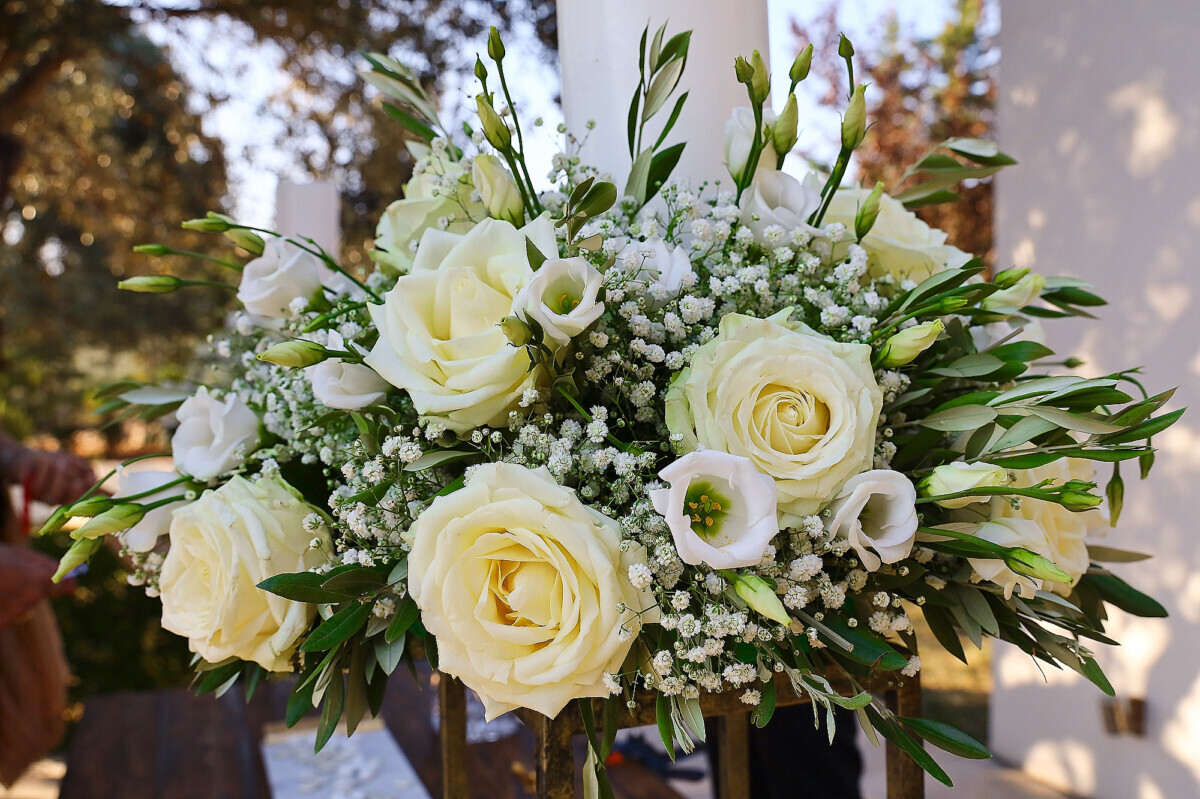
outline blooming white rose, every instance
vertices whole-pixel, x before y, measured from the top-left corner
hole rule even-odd
[[[984,487],[1006,486],[1009,482],[1008,472],[1000,466],[981,462],[969,464],[959,461],[937,466],[930,475],[921,482],[922,495],[934,496],[958,493]],[[993,498],[986,495],[976,495],[938,501],[934,504],[950,509],[961,508],[971,504],[989,501]]]
[[[250,261],[243,269],[237,296],[249,313],[265,318],[286,318],[294,315],[290,304],[298,297],[309,301],[322,290],[322,264],[320,259],[282,237],[278,237],[265,242],[262,255]]]
[[[147,505],[184,492],[184,487],[179,486],[163,487],[180,479],[180,475],[174,471],[147,469],[138,470],[120,466],[117,473],[118,487],[113,496],[114,500],[136,496],[136,504]],[[133,552],[146,553],[154,549],[160,537],[168,533],[173,511],[186,503],[185,499],[148,510],[135,525],[117,534],[122,544]]]
[[[499,159],[492,155],[482,154],[474,158],[472,169],[472,181],[491,217],[503,220],[519,226],[524,222],[524,204],[521,193],[511,173],[501,165]]]
[[[724,148],[727,166],[732,177],[737,180],[746,169],[755,133],[754,114],[749,106],[734,108],[731,119],[726,122]],[[758,171],[775,170],[778,158],[771,137],[766,134],[766,128],[776,120],[773,111],[763,108],[761,140],[765,143],[758,162]]]
[[[553,718],[572,698],[608,696],[603,675],[618,672],[639,629],[638,611],[649,610],[656,604],[648,591],[633,588],[628,568],[638,561],[636,553],[621,553],[619,525],[581,502],[572,491],[557,484],[544,467],[534,470],[508,463],[490,463],[477,467],[458,491],[436,498],[410,528],[409,591],[422,613],[422,622],[438,641],[440,670],[456,676],[482,697],[487,719],[523,706]],[[640,621],[654,620],[643,613]]]
[[[949,268],[958,268],[971,259],[969,255],[946,243],[947,233],[929,226],[890,195],[884,194],[879,198],[879,213],[869,233],[860,243],[868,253],[871,276],[878,277],[889,274],[901,280],[908,279],[919,282],[934,274]],[[870,194],[870,190],[859,188],[842,188],[835,191],[823,223],[840,222],[853,232],[858,210]]]
[[[759,470],[776,480],[781,528],[792,526],[827,503],[849,478],[869,468],[873,461],[874,437],[883,399],[870,363],[871,351],[868,345],[839,343],[809,331],[804,332],[784,327],[785,313],[765,320],[731,313],[721,319],[718,336],[696,350],[689,365],[674,378],[666,398],[666,421],[672,434],[682,436],[680,447],[684,452],[703,447],[749,458]]]
[[[649,494],[655,510],[666,519],[681,561],[693,565],[704,563],[715,569],[729,569],[760,564],[771,540],[779,531],[776,506],[776,486],[772,478],[758,471],[749,459],[714,450],[700,450],[684,455],[661,470],[658,476],[669,484],[669,488],[651,490]]]
[[[306,630],[316,611],[314,606],[289,600],[256,587],[260,581],[279,574],[305,571],[323,563],[331,545],[325,528],[306,532],[302,520],[314,510],[297,496],[292,488],[279,479],[261,478],[253,482],[236,476],[218,489],[204,492],[196,501],[174,513],[170,528],[170,548],[164,560],[160,578],[163,628],[189,639],[189,648],[212,664],[233,656],[275,672],[292,671],[290,656],[298,638]],[[314,536],[324,542],[318,550],[308,548]]]
[[[816,176],[809,172],[802,182],[790,175],[776,171],[760,171],[741,200],[741,222],[752,230],[759,244],[765,243],[765,229],[776,224],[786,230],[811,229],[806,220],[819,207],[821,199],[821,186]]]
[[[512,346],[498,323],[512,313],[515,297],[533,275],[527,256],[527,240],[544,253],[558,252],[551,222],[541,217],[519,230],[506,222],[486,218],[464,236],[431,229],[425,232],[410,274],[401,276],[381,304],[367,306],[380,336],[365,362],[389,383],[408,392],[421,416],[436,419],[458,433],[480,426],[503,424],[525,390],[536,387],[543,377],[542,369],[529,370],[529,357],[523,349]]]
[[[423,168],[405,185],[404,198],[388,205],[377,224],[375,246],[370,255],[375,262],[399,272],[406,272],[414,262],[410,244],[419,240],[426,230],[439,228],[439,221],[446,221],[445,231],[455,233],[465,233],[488,212],[483,204],[473,197],[473,188],[461,165],[429,151],[423,147],[415,147],[418,163]]]
[[[1044,535],[1045,546],[1034,550],[1047,557],[1072,577],[1072,583],[1047,583],[1043,588],[1065,596],[1070,593],[1074,584],[1087,570],[1090,564],[1086,543],[1088,531],[1106,522],[1104,514],[1098,510],[1074,512],[1057,503],[1022,497],[1016,507],[1005,497],[993,497],[991,503],[992,520],[1009,519],[1021,519],[1035,522]],[[1027,488],[1049,479],[1057,486],[1072,480],[1094,482],[1095,472],[1092,463],[1086,459],[1064,458],[1036,468],[1015,471],[1012,486]]]
[[[1046,285],[1046,278],[1035,272],[1029,272],[1016,283],[1008,288],[995,292],[984,299],[979,305],[985,310],[997,312],[1014,313],[1038,299]]]
[[[916,492],[912,482],[903,474],[890,470],[871,470],[850,478],[842,487],[829,507],[830,515],[825,527],[833,537],[846,539],[857,553],[866,571],[877,571],[883,563],[895,563],[907,557],[911,550],[918,526],[915,504]]]
[[[518,293],[513,308],[523,311],[528,319],[534,320],[540,324],[550,343],[564,346],[590,326],[602,315],[605,305],[596,298],[604,280],[602,274],[582,257],[546,260],[532,278]]]
[[[344,410],[355,410],[378,402],[384,398],[389,384],[367,366],[337,358],[329,358],[304,369],[310,382],[314,397],[327,407]],[[345,343],[341,335],[331,330],[326,347],[331,350],[345,351]]]
[[[209,480],[242,464],[246,455],[256,449],[259,432],[259,421],[255,414],[236,393],[227,392],[222,400],[210,395],[207,388],[201,386],[194,395],[183,402],[175,413],[179,425],[171,439],[173,458],[176,468],[182,473],[200,480]]]

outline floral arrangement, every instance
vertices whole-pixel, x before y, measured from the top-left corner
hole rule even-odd
[[[216,340],[198,389],[183,392],[125,381],[106,388],[104,411],[176,416],[171,473],[119,468],[120,491],[111,499],[95,491],[55,514],[45,529],[87,516],[61,566],[63,575],[114,535],[135,566],[131,579],[162,599],[164,627],[189,639],[202,691],[224,691],[240,680],[249,694],[266,674],[298,673],[287,721],[320,707],[319,749],[343,717],[350,731],[381,704],[385,682],[401,662],[420,656],[479,693],[489,718],[522,707],[547,715],[581,711],[590,739],[588,785],[611,795],[602,767],[620,707],[645,691],[655,696],[663,742],[687,751],[704,736],[701,696],[736,690],[761,726],[770,720],[782,684],[820,708],[852,707],[872,739],[877,731],[948,783],[917,738],[966,757],[988,757],[985,747],[945,723],[897,716],[865,689],[874,676],[920,671],[914,614],[955,657],[992,635],[1113,692],[1091,653],[1104,636],[1106,605],[1152,617],[1165,611],[1105,565],[1145,557],[1100,543],[1099,527],[1118,522],[1124,490],[1120,464],[1137,459],[1143,478],[1154,460],[1150,440],[1182,412],[1157,414],[1172,393],[1148,395],[1133,370],[1094,379],[1052,373],[1077,362],[1053,359],[1037,320],[1084,315],[1103,303],[1082,281],[1009,268],[992,276],[909,209],[951,199],[958,181],[983,179],[1015,161],[984,140],[947,140],[910,169],[900,191],[842,186],[851,156],[866,134],[864,86],[853,88],[842,124],[840,155],[828,175],[797,179],[779,170],[797,142],[796,86],[809,72],[811,45],[796,58],[783,113],[768,112],[769,73],[758,54],[735,65],[750,101],[726,126],[727,184],[670,178],[685,144],[666,145],[687,95],[672,100],[688,55],[689,33],[666,38],[663,29],[641,37],[641,77],[627,119],[631,170],[622,190],[582,162],[572,136],[540,191],[528,173],[522,125],[510,101],[501,39],[494,30],[476,66],[478,125],[452,135],[411,71],[378,54],[363,74],[413,136],[414,178],[380,220],[370,275],[351,275],[316,244],[210,214],[183,226],[223,234],[247,253],[236,291],[244,309]],[[166,293],[197,282],[161,274],[122,281],[127,290]],[[1094,463],[1112,470],[1102,496]],[[165,245],[145,245],[148,255],[179,254]],[[604,700],[606,724],[594,720],[595,698]]]

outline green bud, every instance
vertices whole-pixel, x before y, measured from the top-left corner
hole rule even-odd
[[[808,75],[810,70],[813,53],[813,44],[809,43],[796,57],[789,71],[789,77],[793,83],[798,83],[804,80]]]
[[[140,254],[145,254],[153,256],[163,256],[171,253],[173,251],[170,248],[162,244],[155,243],[153,244],[134,245],[133,252]]]
[[[758,50],[754,50],[750,61],[753,68],[753,74],[750,85],[750,97],[753,102],[760,103],[765,102],[770,90],[770,71],[761,54]]]
[[[891,336],[885,343],[881,351],[881,365],[890,368],[902,366],[911,362],[934,343],[946,325],[938,319],[910,327]]]
[[[93,496],[63,508],[65,515],[70,518],[79,517],[93,517],[112,508],[115,503],[107,497],[101,496]]]
[[[883,182],[877,182],[872,191],[859,209],[855,221],[855,230],[857,238],[860,242],[870,231],[878,216],[880,208],[880,200],[884,187]]]
[[[149,275],[130,278],[118,282],[117,287],[121,290],[143,293],[171,293],[185,286],[185,282],[176,277],[168,275]]]
[[[1015,285],[1031,271],[1027,268],[1021,269],[1014,267],[1002,271],[996,274],[992,279],[992,283],[1002,289],[1010,288]]]
[[[477,56],[474,69],[474,74],[481,82],[486,83],[487,75],[488,74],[485,66],[481,59]]]
[[[511,174],[494,155],[480,154],[474,159],[472,171],[472,183],[478,192],[489,215],[496,219],[507,221],[516,226],[522,226],[525,220],[524,203],[520,189]]]
[[[329,356],[325,348],[311,341],[293,340],[280,343],[272,346],[257,356],[258,360],[264,361],[287,367],[308,367],[326,360]]]
[[[723,572],[721,573],[730,580],[737,595],[752,609],[761,615],[780,624],[789,625],[791,620],[773,588],[765,579],[751,574]]]
[[[183,222],[181,226],[185,229],[194,230],[204,232],[224,232],[236,223],[230,217],[210,211],[204,218],[198,219],[194,219]]]
[[[96,539],[128,529],[138,523],[145,514],[145,510],[142,506],[134,504],[119,504],[93,517],[90,521],[71,533],[71,537],[75,539]]]
[[[783,156],[790,152],[797,142],[798,134],[798,109],[795,94],[790,94],[783,110],[777,118],[772,129],[772,134],[774,149],[779,156]]]
[[[490,58],[497,62],[504,58],[505,54],[505,49],[498,30],[495,26],[490,27],[487,49]]]
[[[232,243],[256,256],[262,255],[264,248],[264,242],[262,238],[252,231],[245,228],[231,228],[228,230],[224,231],[224,236]]]
[[[855,55],[855,51],[851,42],[844,34],[840,34],[838,50],[838,55],[844,59],[849,58]]]
[[[859,146],[865,137],[866,127],[865,86],[860,83],[854,90],[842,122],[841,135],[842,147],[847,150],[852,150]]]
[[[60,507],[55,509],[48,519],[46,520],[38,531],[36,535],[41,536],[47,535],[61,530],[68,518],[65,507]]]
[[[1085,361],[1075,357],[1069,357],[1063,361],[1063,366],[1068,369],[1074,369],[1084,365]]]
[[[480,93],[477,97],[477,110],[485,136],[491,145],[499,150],[504,151],[510,149],[511,139],[511,134],[507,126],[493,107],[486,95]]]
[[[1059,492],[1059,503],[1068,510],[1076,512],[1086,511],[1099,506],[1102,500],[1099,496],[1091,493],[1092,489],[1097,488],[1095,483],[1078,480],[1070,480],[1062,486]]]
[[[1014,548],[1009,551],[1005,558],[1005,564],[1012,571],[1018,574],[1055,583],[1069,584],[1073,582],[1071,575],[1046,558],[1025,548]]]
[[[745,84],[750,85],[754,76],[754,69],[743,57],[739,56],[735,59],[735,74],[738,82]]]
[[[525,321],[516,316],[504,316],[499,324],[503,332],[513,346],[522,347],[532,342],[534,338],[533,331]]]
[[[51,581],[57,584],[79,565],[86,563],[102,544],[102,538],[84,539],[74,541],[69,549],[60,559],[59,566]]]
[[[969,301],[961,297],[946,297],[937,303],[932,309],[945,314],[954,313],[968,306]]]

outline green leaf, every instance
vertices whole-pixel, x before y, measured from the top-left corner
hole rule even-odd
[[[473,452],[453,450],[438,450],[425,452],[414,461],[402,467],[405,472],[420,472],[470,457],[478,453]],[[528,245],[532,247],[532,241]]]
[[[1103,600],[1135,616],[1155,618],[1164,618],[1168,616],[1166,609],[1157,601],[1135,589],[1113,574],[1088,574],[1084,579],[1100,596]]]
[[[864,709],[871,721],[872,725],[886,739],[905,752],[925,771],[936,779],[949,787],[953,787],[953,783],[945,772],[921,746],[918,742],[910,736],[890,717],[886,718],[878,711],[874,705],[868,705]]]
[[[306,572],[276,575],[260,582],[257,587],[263,590],[294,601],[316,604],[338,603],[347,600],[347,595],[321,587],[329,576]]]
[[[244,682],[245,697],[247,702],[251,701],[267,671],[257,664],[246,664],[243,674]]]
[[[371,612],[373,603],[364,603],[354,602],[344,607],[319,625],[307,638],[299,649],[303,652],[328,650],[347,640],[362,628]]]
[[[426,141],[430,141],[437,136],[435,132],[428,124],[391,103],[384,102],[383,107],[385,111],[391,118],[420,139]]]
[[[333,674],[322,699],[322,707],[314,747],[314,752],[320,752],[331,737],[341,717],[345,704],[345,690],[344,679],[339,667],[337,672]]]
[[[911,729],[926,741],[946,751],[964,758],[977,759],[987,759],[992,757],[992,753],[981,743],[960,730],[942,722],[928,719],[901,717],[897,721]]]
[[[649,54],[649,68],[652,73],[656,71],[660,62],[662,39],[666,29],[666,23],[663,23],[657,30],[651,42]]]
[[[677,121],[683,107],[690,93],[686,90],[677,100],[661,132],[652,149],[658,150]]]
[[[360,644],[354,649],[346,676],[347,682],[345,701],[345,709],[347,736],[352,735],[367,712],[367,684],[365,672],[365,648]]]
[[[773,715],[776,705],[776,686],[774,680],[769,679],[762,685],[760,702],[752,712],[751,719],[757,728],[763,728],[768,724]]]
[[[949,618],[944,610],[932,605],[927,604],[922,608],[924,617],[935,637],[944,649],[963,663],[967,663],[967,659],[961,643]]]
[[[195,686],[196,693],[202,694],[215,691],[223,686],[232,679],[235,680],[241,673],[244,664],[240,661],[234,660],[219,667],[202,672],[203,676],[199,676]]]
[[[1031,341],[1014,341],[991,348],[986,352],[1006,361],[1014,360],[1023,362],[1027,362],[1054,354],[1054,351],[1039,343]]]
[[[846,651],[834,640],[828,636],[823,636],[841,652],[856,662],[877,668],[882,671],[898,670],[907,665],[908,659],[898,652],[876,635],[859,627],[851,628],[843,620],[827,617],[821,624],[852,645],[852,650]]]
[[[1024,444],[1037,437],[1053,430],[1060,429],[1055,422],[1031,415],[1020,419],[988,448],[988,452],[1001,452]]]
[[[1004,392],[992,399],[988,404],[996,406],[1036,396],[1048,394],[1070,385],[1083,382],[1083,378],[1072,376],[1057,376],[1053,377],[1038,378],[1024,382],[1014,388]]]
[[[918,208],[956,202],[961,199],[961,195],[952,191],[944,190],[928,190],[919,195],[903,201],[904,208],[907,210],[913,210]]]
[[[660,63],[664,63],[669,59],[676,57],[685,58],[688,53],[692,31],[688,30],[675,35],[664,45],[660,57]]]
[[[607,182],[601,182],[594,185],[587,193],[580,202],[576,212],[589,217],[599,216],[611,208],[617,200],[617,191],[614,184]]]
[[[409,567],[407,558],[396,563],[390,572],[387,581],[387,585],[396,585],[407,579]]]
[[[625,194],[634,198],[639,204],[643,204],[647,197],[648,174],[653,156],[653,149],[644,149],[637,157],[632,165],[629,178],[625,190]]]
[[[952,362],[949,366],[931,369],[931,373],[943,376],[964,378],[969,377],[979,377],[991,374],[1004,366],[1004,361],[994,355],[986,353],[974,353],[964,356]]]
[[[348,596],[357,596],[382,589],[385,585],[384,579],[375,568],[360,567],[328,577],[322,585],[322,589]]]
[[[652,197],[667,180],[678,162],[686,143],[680,143],[667,148],[658,153],[652,158],[647,178],[647,198]]]
[[[375,656],[378,663],[383,672],[390,676],[403,658],[406,642],[406,636],[402,633],[399,637],[389,641],[386,637],[382,640],[376,640],[375,647]]]
[[[994,637],[999,635],[999,625],[993,612],[982,592],[970,587],[960,586],[958,591],[964,610],[987,632]]]
[[[1148,559],[1153,555],[1120,549],[1088,543],[1087,547],[1090,560],[1098,562],[1136,562]]]
[[[628,148],[631,158],[635,156],[635,141],[637,129],[638,113],[642,92],[642,86],[640,83],[633,95],[627,119]]]
[[[390,643],[404,635],[420,615],[420,610],[410,595],[406,595],[400,602],[393,617],[384,633],[384,640]]]
[[[1120,429],[1112,425],[1102,421],[1055,408],[1044,406],[1032,406],[1028,409],[1033,414],[1065,429],[1095,435],[1112,433]]]
[[[540,251],[530,238],[526,237],[526,248],[527,256],[531,269],[535,271],[547,260],[547,256]],[[409,470],[406,465],[406,470]],[[411,466],[415,464],[408,464]]]
[[[993,142],[979,138],[951,138],[943,142],[943,146],[977,163],[995,166],[1002,166],[1015,165],[1017,161],[999,150]]]
[[[1050,452],[1048,453],[1034,453],[992,456],[987,458],[987,462],[1007,468],[1018,469],[1026,469],[1035,468],[1055,461],[1066,456],[1060,452]]]
[[[945,432],[956,432],[974,430],[994,420],[998,414],[992,407],[981,405],[967,405],[952,408],[932,414],[919,422],[921,425],[933,429]]]
[[[285,717],[286,727],[291,728],[313,708],[312,701],[317,679],[306,679],[301,680],[292,691],[287,701]],[[313,670],[307,677],[315,677],[317,669]]]
[[[667,751],[673,762],[675,748],[674,743],[675,733],[670,711],[670,699],[666,694],[659,692],[656,701],[656,718],[659,735]]]
[[[1123,431],[1104,436],[1098,443],[1108,445],[1125,444],[1149,438],[1154,435],[1165,430],[1177,421],[1187,409],[1186,408],[1148,419]]]
[[[650,119],[665,103],[678,84],[685,65],[685,59],[676,59],[667,64],[651,82],[646,94],[646,98],[641,117],[643,123]]]

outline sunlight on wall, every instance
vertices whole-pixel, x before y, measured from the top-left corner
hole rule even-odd
[[[1108,107],[1119,115],[1132,114],[1133,118],[1132,140],[1127,162],[1128,170],[1135,176],[1144,176],[1157,169],[1172,155],[1180,127],[1179,119],[1171,112],[1166,100],[1161,96],[1158,81],[1127,84],[1110,95]]]

